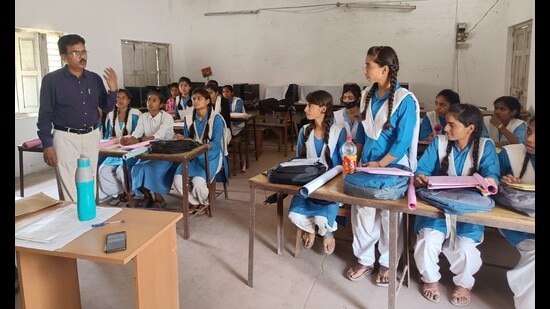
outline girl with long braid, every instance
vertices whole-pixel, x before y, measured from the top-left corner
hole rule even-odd
[[[417,147],[420,121],[418,101],[412,92],[401,86],[397,80],[397,74],[399,70],[399,61],[394,49],[388,46],[373,46],[368,50],[365,62],[364,74],[371,85],[363,90],[361,98],[362,123],[366,136],[360,161],[362,166],[385,167],[391,164],[396,164],[407,167],[414,172],[416,168]],[[357,258],[356,265],[348,269],[347,274],[348,279],[355,281],[361,280],[374,271],[376,259],[375,247],[378,242],[379,260],[379,268],[376,282],[378,286],[387,287],[389,282],[389,210],[385,210],[355,205],[351,206],[351,217],[353,236],[352,250]],[[362,181],[360,173],[346,175],[345,181],[358,180],[351,185],[370,187],[367,179]],[[396,187],[391,194],[397,197],[403,197],[408,185],[400,186],[396,183]],[[397,250],[402,252],[402,245]],[[401,215],[398,222],[401,226]]]
[[[515,267],[507,272],[507,277],[510,288],[514,294],[514,303],[516,309],[520,309],[535,308],[535,234],[502,229],[500,231],[507,241],[517,249],[520,255],[519,261]],[[500,168],[502,173],[501,184],[535,184],[535,115],[528,122],[525,138],[525,142],[521,144],[512,144],[504,146],[499,153]]]
[[[226,124],[221,114],[214,112],[212,107],[210,94],[206,89],[198,88],[192,92],[192,100],[194,108],[192,115],[192,121],[188,122],[184,125],[184,134],[175,134],[174,139],[181,139],[188,138],[203,143],[207,143],[211,146],[208,151],[209,165],[209,181],[215,181],[215,175],[221,170],[222,166],[228,166],[227,157],[227,147],[224,136]],[[206,178],[205,154],[201,154],[192,160],[188,162],[188,174],[190,178],[190,190],[189,194],[190,212],[204,215],[207,204],[209,206],[209,190]],[[180,163],[173,179],[173,187],[178,194],[183,195],[182,168]],[[228,169],[224,169],[226,179],[229,179]]]
[[[496,188],[500,173],[498,157],[494,143],[491,139],[482,137],[483,123],[483,117],[481,112],[476,106],[468,104],[453,104],[446,115],[445,135],[437,135],[424,152],[419,160],[414,180],[415,187],[426,187],[428,180],[428,176],[470,176],[477,172]],[[478,271],[482,264],[480,252],[477,247],[483,240],[484,226],[470,223],[458,222],[456,226],[456,238],[454,248],[450,245],[451,241],[446,241],[447,227],[445,218],[436,218],[416,216],[414,227],[417,238],[414,250],[414,256],[417,267],[423,282],[422,295],[427,299],[436,303],[440,301],[439,282],[441,275],[439,271],[439,256],[442,251],[450,265],[450,269],[454,274],[453,281],[455,285],[450,302],[457,306],[465,306],[469,304],[471,297],[470,293],[475,281],[474,275]],[[489,194],[481,187],[477,187],[483,195]]]
[[[118,138],[133,133],[137,125],[139,117],[141,113],[138,108],[130,108],[131,98],[130,93],[125,89],[119,89],[117,95],[115,108],[106,117],[105,129],[103,139],[109,139]],[[117,196],[109,203],[113,206],[128,202],[128,198],[125,191],[126,185],[126,177],[124,176],[123,161],[121,157],[107,157],[101,164],[98,170],[99,194],[101,200],[109,196]],[[133,165],[138,160],[130,158],[127,162],[128,171],[130,171]]]
[[[342,125],[333,123],[333,100],[331,94],[323,90],[319,90],[309,93],[306,97],[307,104],[304,111],[309,122],[300,129],[297,143],[296,156],[309,159],[314,158],[326,165],[328,169],[341,164],[342,158],[340,149],[346,140],[347,133]],[[309,249],[313,246],[316,233],[323,237],[324,254],[331,255],[335,249],[335,241],[333,233],[337,228],[336,216],[340,206],[338,203],[307,198],[296,195],[291,200],[288,217],[295,225],[303,231],[302,238],[304,248]]]

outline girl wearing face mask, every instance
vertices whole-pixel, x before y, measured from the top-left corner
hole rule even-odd
[[[365,139],[365,135],[360,117],[359,103],[361,96],[361,88],[355,83],[346,83],[343,87],[343,91],[340,100],[341,103],[345,108],[334,112],[334,122],[342,125],[346,130],[348,136],[352,136],[353,140],[356,145],[358,158],[360,159]]]

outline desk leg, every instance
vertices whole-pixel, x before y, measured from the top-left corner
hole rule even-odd
[[[284,149],[284,155],[286,158],[287,154],[288,140],[288,127],[284,127],[283,130]]]
[[[17,251],[16,255],[19,274],[21,299],[23,308],[59,309],[60,308],[81,308],[77,263],[76,259],[51,256],[28,252]]]
[[[187,162],[182,162],[182,199],[183,216],[184,232],[184,239],[189,239],[190,235],[189,224],[189,200],[188,196],[189,192],[189,182],[188,173]]]
[[[243,130],[244,131],[245,145],[245,161],[244,166],[241,167],[242,170],[240,171],[245,172],[249,167],[249,145],[250,141],[248,131],[248,121],[246,121],[245,124],[245,126]]]
[[[257,147],[258,145],[256,143],[257,139],[256,126],[256,119],[257,118],[253,117],[253,132],[254,144],[254,148],[255,158],[257,162],[258,160],[258,151]]]
[[[254,252],[255,228],[255,207],[256,193],[256,189],[250,187],[250,193],[249,216],[249,245],[248,268],[248,286],[253,287],[253,274]]]
[[[137,308],[179,308],[178,266],[176,231],[175,223],[163,232],[149,245],[134,258],[135,298]]]
[[[23,152],[21,148],[22,147],[18,147],[19,155],[19,163],[20,181],[20,197],[24,197],[24,173]]]
[[[283,252],[284,242],[283,213],[283,203],[285,196],[283,193],[278,193],[277,196],[277,254],[282,256]]]
[[[389,279],[390,277],[388,288],[388,309],[394,309],[395,307],[396,292],[397,286],[397,263],[398,259],[397,255],[398,239],[398,216],[399,212],[394,211],[390,211],[389,230],[390,230],[389,251]]]

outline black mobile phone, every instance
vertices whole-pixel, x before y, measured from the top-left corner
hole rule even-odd
[[[110,253],[120,251],[122,251],[126,249],[126,231],[119,231],[121,232],[116,232],[110,233],[106,235],[105,250],[104,248],[105,253]]]

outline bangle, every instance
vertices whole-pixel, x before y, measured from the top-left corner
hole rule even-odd
[[[498,125],[497,128],[498,129],[500,130],[503,126],[502,122],[501,124]]]

